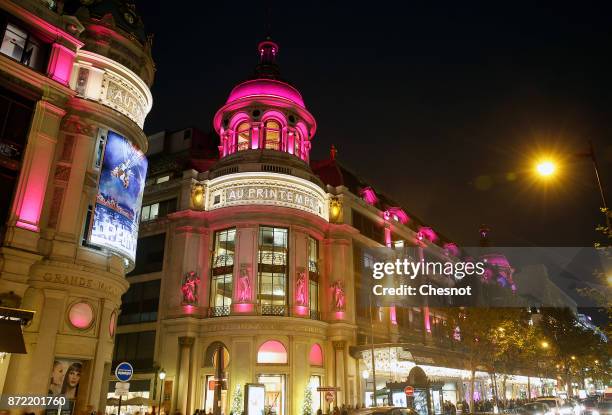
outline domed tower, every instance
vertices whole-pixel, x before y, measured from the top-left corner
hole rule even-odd
[[[1,231],[0,262],[0,299],[10,292],[20,308],[34,311],[34,319],[23,330],[23,349],[0,360],[0,388],[4,394],[65,394],[71,400],[70,407],[76,413],[104,410],[112,364],[116,325],[122,296],[129,286],[124,274],[134,266],[141,202],[147,169],[147,138],[142,128],[152,104],[150,89],[154,74],[150,39],[145,36],[144,27],[132,1],[116,0],[21,0],[0,3],[3,42],[0,51],[0,100],[12,107],[1,122],[11,127],[0,137],[0,173],[3,195],[0,199]]]
[[[224,106],[218,110],[214,118],[214,127],[220,138],[219,150],[221,159],[213,171],[213,175],[219,175],[237,168],[239,172],[258,170],[262,164],[277,165],[278,171],[282,171],[316,181],[309,166],[311,142],[316,130],[316,122],[311,113],[307,110],[300,92],[287,82],[281,79],[277,62],[279,46],[268,38],[258,44],[259,62],[252,77],[233,88]]]

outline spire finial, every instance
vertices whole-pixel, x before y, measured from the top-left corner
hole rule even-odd
[[[330,150],[330,156],[331,160],[335,160],[336,158],[337,150],[333,144],[332,143]]]

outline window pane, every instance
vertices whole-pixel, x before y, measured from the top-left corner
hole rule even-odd
[[[280,125],[277,121],[270,120],[265,123],[265,148],[269,149],[280,150]]]
[[[14,59],[21,61],[26,42],[27,36],[26,32],[9,23],[6,30],[2,43],[0,47],[0,52]]]
[[[284,306],[287,301],[287,285],[288,271],[287,262],[288,230],[283,228],[261,227],[260,230],[259,264],[258,268],[260,288],[259,293],[259,300],[260,304],[270,306]],[[282,312],[283,308],[266,311],[275,314]]]
[[[149,215],[150,220],[152,220],[158,217],[159,209],[159,203],[157,203],[150,206],[150,217]]]
[[[249,148],[250,140],[250,127],[249,123],[240,123],[237,129],[237,143],[238,151],[245,150]]]

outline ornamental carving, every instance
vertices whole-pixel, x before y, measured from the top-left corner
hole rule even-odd
[[[192,205],[195,209],[202,210],[204,209],[204,188],[200,183],[192,185],[191,194]]]
[[[198,301],[198,291],[197,289],[200,282],[200,278],[194,271],[190,271],[185,274],[182,281],[181,290],[183,297],[182,304],[193,305],[197,305]]]
[[[238,302],[249,302],[251,299],[251,283],[249,269],[247,264],[241,264],[239,273],[238,284]]]
[[[300,306],[305,306],[307,301],[306,292],[306,273],[304,269],[300,269],[297,274],[296,285],[296,292],[295,296],[296,304]]]
[[[332,291],[332,296],[333,302],[332,307],[334,311],[345,311],[346,306],[346,302],[344,285],[341,281],[337,280],[331,285]]]

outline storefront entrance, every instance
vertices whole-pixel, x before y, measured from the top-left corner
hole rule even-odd
[[[286,388],[285,375],[265,375],[263,374],[258,376],[258,383],[263,384],[265,388],[265,406],[266,410],[265,415],[285,415]]]
[[[213,413],[213,409],[215,392],[215,375],[207,375],[205,379],[204,390],[204,408],[206,414]],[[220,408],[226,408],[227,398],[227,390],[221,390],[221,401]]]

